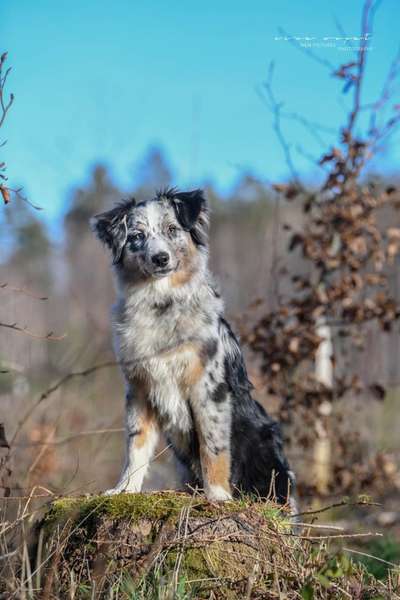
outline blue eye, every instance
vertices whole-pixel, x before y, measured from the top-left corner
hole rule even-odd
[[[129,236],[129,241],[130,239],[131,244],[139,244],[143,242],[145,238],[145,234],[141,231],[136,231]]]

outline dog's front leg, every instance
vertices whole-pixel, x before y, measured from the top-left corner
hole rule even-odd
[[[119,481],[115,487],[105,492],[108,495],[124,492],[140,492],[142,487],[143,481],[147,471],[157,443],[159,435],[158,425],[155,418],[154,412],[150,404],[146,390],[146,386],[141,382],[136,382],[134,386],[128,388],[126,399],[126,450],[125,463]]]
[[[210,394],[206,390],[203,383],[199,383],[191,398],[191,402],[199,444],[200,458],[204,490],[208,499],[212,501],[224,501],[232,499],[230,483],[231,461],[231,404],[230,397],[227,391],[223,394]],[[220,389],[226,384],[220,384]]]

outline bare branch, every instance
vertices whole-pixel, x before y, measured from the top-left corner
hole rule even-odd
[[[390,566],[394,568],[398,568],[398,565],[394,563],[385,560],[381,558],[374,555],[368,554],[368,553],[346,547],[343,547],[343,550],[352,553],[372,559],[382,563]]]
[[[15,431],[11,439],[10,444],[12,446],[18,434],[28,419],[42,402],[54,393],[67,382],[75,378],[81,377],[85,377],[99,370],[109,367],[117,366],[117,361],[109,361],[107,362],[93,366],[81,371],[69,373],[62,377],[54,384],[44,391],[32,405],[27,410],[19,422]]]
[[[360,43],[360,48],[358,53],[357,74],[354,80],[353,108],[350,114],[349,121],[347,127],[348,132],[351,134],[360,110],[361,91],[366,61],[366,53],[364,45]],[[372,26],[371,9],[373,4],[373,0],[366,0],[363,9],[361,27],[361,37],[364,37],[372,33]]]
[[[329,61],[320,57],[319,55],[314,52],[309,48],[301,45],[297,39],[293,36],[289,35],[284,29],[280,27],[278,32],[285,37],[292,45],[305,54],[310,58],[331,71],[335,70],[335,66]]]
[[[11,290],[9,291],[20,293],[33,298],[35,299],[42,300],[40,301],[48,300],[48,297],[44,296],[40,296],[30,291],[23,288],[15,287],[7,283],[3,283],[1,284],[0,285],[0,289],[7,290]]]
[[[11,92],[7,100],[5,98],[5,88],[8,77],[11,71],[11,67],[8,67],[3,76],[3,69],[7,56],[7,52],[4,52],[0,57],[0,129],[4,123],[9,110],[14,102],[14,96]],[[21,194],[21,188],[16,190],[9,187],[4,183],[0,183],[0,195],[2,196],[4,204],[8,204],[11,199],[11,193],[13,193],[36,210],[43,210],[38,206],[29,201],[26,197]],[[7,181],[7,177],[5,173],[6,169],[6,165],[5,162],[0,162],[0,178],[3,182]],[[0,143],[0,147],[2,147],[7,143],[4,141]]]
[[[320,145],[325,148],[327,144],[323,139],[319,133],[321,131],[332,134],[332,135],[336,133],[336,130],[332,127],[325,126],[318,123],[310,120],[296,113],[292,112],[281,112],[281,117],[286,119],[293,120],[301,124]]]
[[[274,64],[272,61],[269,66],[267,79],[263,86],[266,93],[266,97],[260,93],[260,98],[267,102],[267,104],[273,114],[274,120],[274,129],[285,156],[286,163],[288,167],[293,181],[300,187],[301,187],[300,179],[293,161],[290,147],[282,131],[281,124],[282,111],[283,103],[276,100],[273,90],[272,83],[274,68]]]
[[[34,204],[25,196],[21,194],[22,188],[15,189],[9,188],[18,198],[36,210],[40,211],[44,209],[38,205]]]
[[[31,331],[26,327],[21,327],[14,323],[10,323],[12,324],[0,322],[0,327],[11,329],[15,331],[23,333],[33,338],[41,340],[54,341],[60,341],[66,337],[66,333],[60,336],[55,336],[51,331],[45,335],[37,334]]]
[[[113,433],[120,433],[124,431],[124,428],[102,428],[104,429],[88,430],[82,431],[62,438],[49,441],[42,441],[18,444],[14,444],[14,447],[32,447],[54,445],[63,445],[70,442],[80,438],[85,437],[97,435],[101,435]]]
[[[1,110],[0,117],[0,127],[2,126],[5,120],[7,114],[13,103],[14,99],[14,95],[11,93],[7,101],[4,97],[4,90],[7,80],[9,74],[11,70],[11,67],[7,68],[4,75],[2,74],[4,64],[7,58],[7,52],[4,52],[0,58],[0,106]]]
[[[296,518],[300,516],[312,516],[323,513],[332,509],[347,506],[351,507],[356,506],[373,506],[380,507],[382,504],[366,500],[361,500],[353,502],[350,502],[346,500],[341,501],[337,502],[318,509],[307,511],[303,511],[289,516],[289,518]]]

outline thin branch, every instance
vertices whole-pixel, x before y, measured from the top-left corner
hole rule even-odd
[[[301,182],[293,161],[290,147],[282,131],[281,124],[282,111],[283,103],[276,100],[273,90],[272,83],[274,68],[274,64],[272,61],[269,66],[267,80],[264,82],[263,87],[266,93],[266,98],[262,93],[258,92],[262,100],[267,101],[267,104],[273,115],[274,119],[273,127],[284,154],[286,163],[291,174],[292,179],[300,189],[302,187]]]
[[[350,507],[353,506],[373,506],[380,507],[381,505],[380,503],[372,502],[366,500],[362,500],[353,502],[349,502],[345,500],[314,510],[300,512],[295,514],[289,515],[289,518],[296,518],[300,516],[321,514],[322,513],[332,509],[341,507],[346,506]]]
[[[375,114],[387,103],[391,96],[391,87],[394,82],[397,78],[399,74],[400,70],[400,46],[391,64],[389,69],[380,94],[377,100],[371,104],[367,104],[363,106],[363,110],[373,109]]]
[[[14,447],[31,447],[55,445],[62,445],[81,437],[96,435],[100,435],[112,433],[120,433],[124,431],[124,428],[104,428],[106,429],[88,430],[79,432],[75,434],[58,439],[49,441],[35,442],[28,443],[24,444],[14,444]]]
[[[35,339],[50,341],[60,341],[66,337],[66,333],[60,336],[55,336],[52,331],[44,335],[38,334],[31,331],[26,327],[21,327],[14,323],[8,323],[0,322],[0,327],[11,329],[18,332],[23,333]]]
[[[361,43],[358,54],[357,69],[357,75],[354,82],[353,108],[350,114],[349,121],[347,127],[348,132],[352,133],[358,115],[360,111],[361,101],[361,92],[366,62],[366,52],[364,47]],[[366,35],[371,33],[370,26],[372,29],[372,19],[370,19],[371,8],[373,4],[373,0],[366,0],[363,9],[361,27],[361,36],[363,39]]]
[[[8,77],[11,71],[11,67],[7,68],[4,74],[2,74],[3,66],[7,58],[7,52],[4,52],[0,57],[0,128],[1,128],[14,101],[14,94],[10,93],[8,100],[5,100],[5,88]],[[32,203],[24,196],[20,193],[22,188],[16,190],[8,187],[4,184],[0,184],[0,194],[3,198],[4,204],[8,204],[10,201],[10,192],[14,193],[19,198],[36,210],[42,210],[42,208]],[[6,169],[6,165],[3,161],[0,165],[0,170],[1,172],[0,177],[4,182],[8,180],[5,174]],[[0,143],[0,147],[3,147],[7,142],[6,140]]]
[[[3,78],[0,79],[0,105],[1,109],[0,122],[0,128],[4,122],[8,112],[12,105],[14,100],[14,96],[11,92],[8,102],[4,102],[4,87],[8,76],[12,68],[8,68]],[[0,78],[1,76],[1,68],[7,54],[8,53],[4,53],[0,59]]]
[[[280,535],[284,536],[293,537],[307,541],[321,540],[342,539],[353,538],[376,537],[383,537],[383,534],[378,532],[352,533],[346,534],[338,534],[315,536],[305,536],[299,535],[295,533],[289,532],[281,532]]]
[[[13,189],[9,188],[17,197],[18,198],[36,210],[40,211],[44,209],[38,205],[32,203],[27,197],[22,195],[21,192],[23,188]]]
[[[345,547],[343,547],[343,550],[352,553],[372,559],[388,565],[395,568],[398,568],[399,566],[398,564],[392,563],[381,558],[361,551]]]
[[[20,293],[33,298],[35,299],[42,300],[40,301],[48,300],[48,296],[40,296],[30,291],[23,288],[13,286],[6,282],[1,284],[0,285],[0,289],[6,289],[13,292]]]
[[[310,120],[294,112],[281,112],[281,117],[286,119],[295,121],[301,124],[310,134],[317,142],[320,145],[324,148],[328,145],[326,143],[317,131],[322,131],[333,135],[333,134],[337,133],[335,129]]]
[[[3,76],[2,73],[3,66],[7,58],[7,52],[4,52],[0,57],[0,106],[1,110],[0,121],[0,128],[3,124],[9,110],[14,100],[14,96],[11,92],[8,102],[4,100],[4,90],[9,74],[11,70],[11,66],[7,68]]]
[[[320,57],[319,55],[314,52],[309,48],[301,45],[297,39],[293,36],[288,35],[284,29],[280,27],[278,30],[281,35],[285,36],[290,43],[299,50],[318,63],[332,71],[334,71],[336,67],[329,61]]]
[[[117,361],[110,361],[97,365],[96,365],[82,371],[69,373],[61,378],[54,384],[42,393],[31,407],[29,407],[19,422],[12,438],[11,437],[10,446],[12,446],[19,432],[32,414],[41,403],[59,389],[59,388],[72,379],[80,377],[85,377],[95,372],[104,368],[117,366]]]

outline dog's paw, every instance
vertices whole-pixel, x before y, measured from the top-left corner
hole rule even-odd
[[[140,493],[141,489],[140,487],[136,485],[131,483],[129,484],[126,483],[121,485],[119,484],[114,488],[109,489],[104,492],[103,491],[103,495],[112,496],[110,495],[115,495],[123,493]]]
[[[124,488],[116,487],[107,490],[103,492],[103,495],[108,496],[116,495],[122,493],[124,493],[126,490]]]
[[[232,500],[232,496],[230,492],[221,486],[217,485],[212,485],[205,490],[207,499],[211,502],[220,502]]]

